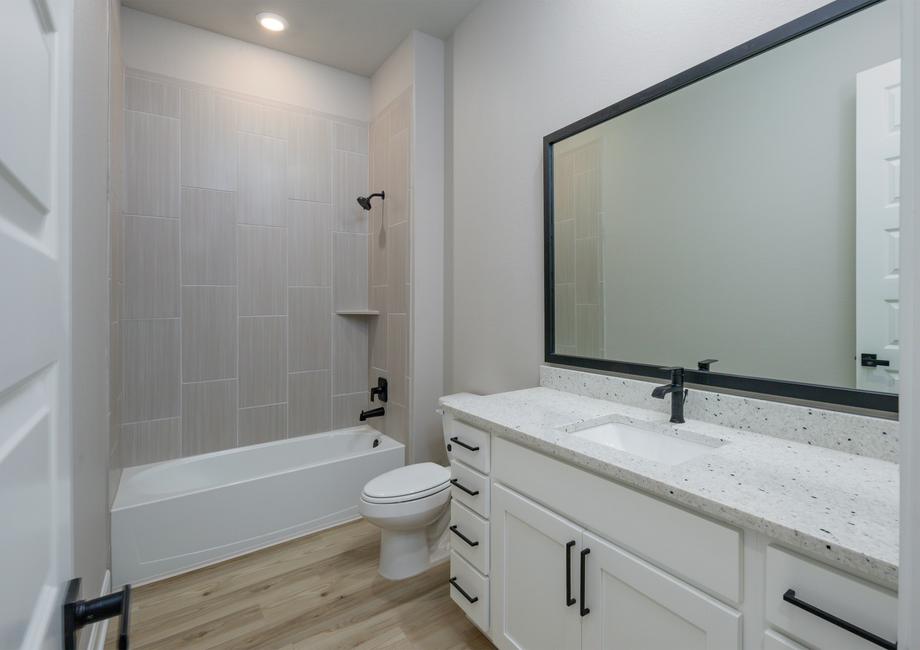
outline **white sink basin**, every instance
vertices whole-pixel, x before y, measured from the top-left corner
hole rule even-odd
[[[607,423],[574,432],[573,436],[611,447],[628,453],[661,463],[675,465],[709,453],[714,449],[714,445],[709,445],[643,429],[622,423]]]

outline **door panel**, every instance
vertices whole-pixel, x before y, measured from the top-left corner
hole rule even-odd
[[[581,620],[577,603],[566,605],[566,553],[571,556],[571,595],[578,599],[578,554],[580,550],[581,529],[564,519],[499,485],[493,483],[492,502],[492,616],[494,640],[500,649],[554,650],[581,648]]]
[[[586,567],[586,605],[591,611],[583,620],[582,634],[584,647],[594,650],[659,650],[677,648],[684,650],[728,650],[741,648],[741,614],[634,556],[585,531],[583,535],[583,547],[590,550]]]

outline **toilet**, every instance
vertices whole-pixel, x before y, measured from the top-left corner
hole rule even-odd
[[[399,580],[417,575],[449,557],[448,527],[450,514],[450,469],[432,462],[410,464],[390,471],[370,480],[365,486],[360,497],[359,511],[364,518],[381,529],[379,572],[386,579]]]

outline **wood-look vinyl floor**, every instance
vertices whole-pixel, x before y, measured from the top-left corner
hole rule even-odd
[[[337,648],[446,650],[489,649],[493,647],[452,602],[448,590],[449,564],[444,564],[414,578],[393,583],[378,575],[379,530],[361,520],[135,589],[132,594],[131,650],[176,649],[203,650],[207,649],[242,650],[246,649],[321,650]],[[116,621],[111,622],[106,648],[115,650]]]

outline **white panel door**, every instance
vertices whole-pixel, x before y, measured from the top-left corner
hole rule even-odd
[[[0,298],[0,523],[0,649],[61,649],[61,609],[65,586],[72,573],[71,436],[69,401],[69,353],[70,147],[72,40],[72,0],[2,0],[0,8]]]
[[[583,545],[589,552],[585,568],[586,591],[584,604],[591,610],[582,620],[583,648],[594,650],[736,650],[741,648],[741,614],[655,567],[590,533],[583,532]]]
[[[859,73],[856,80],[856,183],[857,214],[856,219],[856,356],[857,388],[862,389],[896,393],[898,389],[899,357],[898,312],[899,307],[900,163],[900,60],[896,60]],[[864,354],[873,354],[886,365],[863,365]]]
[[[493,484],[491,531],[492,553],[491,596],[493,641],[503,650],[564,650],[581,648],[581,620],[578,602],[579,555],[581,548],[581,529],[565,519],[497,484]],[[570,573],[568,589],[566,583],[567,573]]]

